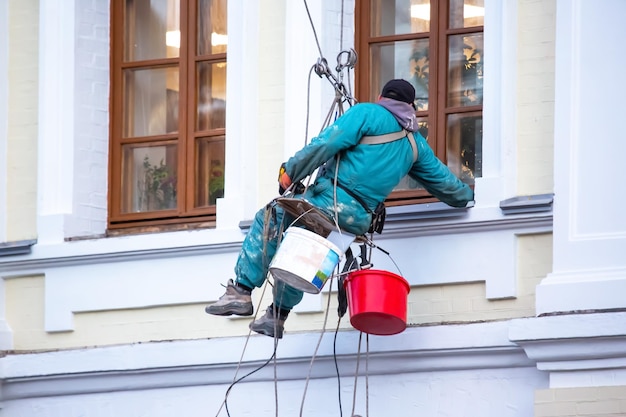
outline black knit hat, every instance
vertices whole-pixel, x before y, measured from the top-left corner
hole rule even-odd
[[[403,79],[394,79],[387,82],[383,88],[381,94],[382,97],[390,98],[396,100],[404,102],[410,104],[414,107],[415,94],[415,90],[413,86],[407,81]]]

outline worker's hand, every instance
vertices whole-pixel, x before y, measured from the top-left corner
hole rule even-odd
[[[285,164],[283,163],[280,168],[279,171],[278,179],[279,185],[279,193],[282,195],[286,190],[290,185],[291,187],[292,182],[288,174],[286,173]]]

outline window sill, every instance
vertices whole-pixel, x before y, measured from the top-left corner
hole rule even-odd
[[[391,237],[457,233],[522,228],[534,228],[538,231],[552,231],[552,214],[553,194],[538,194],[540,195],[519,196],[501,201],[498,208],[480,206],[457,208],[449,206],[443,202],[439,202],[387,207],[385,225],[381,238]],[[244,232],[248,232],[253,220],[244,220],[239,223],[239,227]]]
[[[35,238],[31,240],[25,240],[12,242],[0,243],[0,256],[10,256],[25,255],[30,253],[32,246],[38,242]]]

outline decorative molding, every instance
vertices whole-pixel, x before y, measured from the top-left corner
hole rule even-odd
[[[536,362],[539,370],[550,372],[551,388],[579,386],[626,385],[626,311],[592,312],[586,314],[576,313],[512,320],[509,335],[510,340],[523,348],[529,358]]]
[[[205,385],[230,384],[235,376],[243,376],[257,369],[271,357],[274,340],[265,336],[253,335],[249,342],[255,347],[244,353],[246,358],[238,369],[240,352],[247,341],[244,337],[165,342],[12,355],[0,359],[0,379],[3,385],[2,400],[37,397]],[[508,322],[494,322],[444,326],[409,328],[402,333],[393,337],[369,336],[369,352],[366,360],[366,337],[364,334],[359,355],[359,331],[340,331],[333,347],[334,333],[290,333],[278,343],[276,376],[281,380],[303,379],[310,372],[311,378],[334,378],[337,374],[333,352],[335,346],[340,375],[344,377],[354,377],[356,369],[361,369],[359,375],[364,377],[366,361],[368,375],[383,375],[456,370],[517,368],[534,366],[521,349],[508,341],[507,336]],[[274,364],[269,364],[248,377],[246,381],[274,381]],[[319,350],[313,359],[314,347],[319,343]]]
[[[29,254],[33,245],[37,243],[36,238],[31,240],[25,240],[12,242],[0,243],[0,256],[13,256]]]
[[[552,205],[552,198],[548,194],[542,195],[521,197],[505,200],[500,204],[502,214],[493,213],[473,215],[475,211],[489,211],[478,208],[457,208],[451,207],[442,202],[391,207],[387,208],[384,231],[379,238],[423,236],[447,234],[480,232],[510,229],[517,233],[518,229],[531,229],[527,233],[540,232],[551,232],[553,224]],[[247,233],[253,220],[244,220],[239,223],[240,230]]]
[[[552,211],[552,209],[554,198],[554,193],[546,194],[524,196],[519,196],[504,200],[500,202],[500,207],[503,213],[507,215],[514,214],[528,213]]]
[[[199,231],[181,231],[175,232],[34,245],[32,252],[24,256],[0,257],[0,278],[8,279],[31,275],[45,275],[45,329],[49,332],[72,331],[74,313],[209,302],[218,298],[221,289],[207,280],[204,266],[208,263],[214,266],[212,275],[230,277],[244,236],[239,229],[208,229]],[[411,286],[485,281],[487,299],[508,299],[516,296],[516,235],[551,232],[551,213],[520,214],[503,216],[497,208],[447,209],[440,204],[419,208],[428,217],[440,212],[448,216],[442,220],[416,219],[407,207],[391,210],[390,221],[382,235],[376,237],[376,244],[389,253],[380,255],[377,250],[371,261],[379,268],[391,271],[404,271]],[[115,289],[121,286],[127,288],[122,298]],[[145,292],[146,285],[156,287],[161,291]],[[171,282],[172,275],[180,275],[183,282]],[[455,262],[461,254],[467,258],[467,263]],[[453,235],[464,233],[462,240]],[[421,248],[417,257],[414,247]],[[490,253],[490,258],[483,257],[482,253]]]

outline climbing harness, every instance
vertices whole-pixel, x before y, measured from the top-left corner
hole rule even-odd
[[[418,156],[418,152],[416,142],[413,133],[404,129],[399,131],[381,135],[369,136],[363,136],[359,143],[364,144],[380,144],[392,142],[398,140],[405,138],[408,138],[412,149],[413,155],[413,163],[417,162]]]

